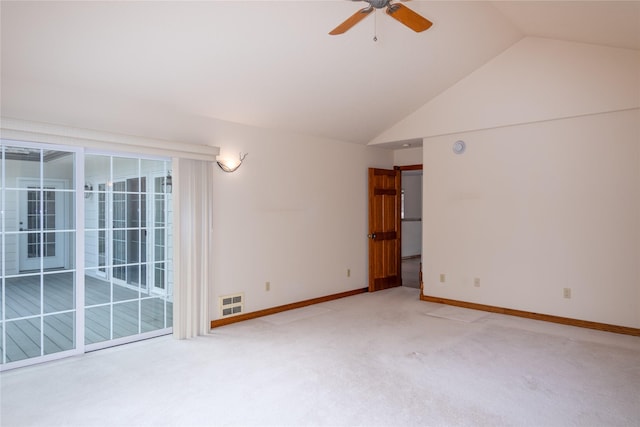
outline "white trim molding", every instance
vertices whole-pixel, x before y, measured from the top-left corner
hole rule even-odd
[[[214,162],[220,151],[219,147],[189,143],[160,140],[105,132],[23,120],[5,117],[0,117],[0,137],[4,139],[83,147],[95,149],[106,149],[134,153],[188,159],[209,161]]]

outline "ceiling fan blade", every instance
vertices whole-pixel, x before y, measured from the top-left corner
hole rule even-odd
[[[421,32],[426,30],[432,26],[432,22],[405,6],[395,2],[386,9],[387,14],[403,24],[416,32]]]
[[[375,9],[372,7],[367,7],[358,11],[330,32],[328,33],[331,35],[337,35],[342,34],[354,26],[363,19]]]

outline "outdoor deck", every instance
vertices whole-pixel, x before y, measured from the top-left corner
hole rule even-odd
[[[64,272],[44,275],[43,286],[40,286],[40,275],[6,278],[4,298],[6,341],[0,340],[0,354],[6,344],[6,362],[10,362],[54,353],[75,348],[75,313],[74,309],[75,291],[72,272]],[[85,344],[90,344],[165,328],[172,326],[172,303],[159,296],[141,293],[129,288],[117,285],[89,276],[85,276]],[[4,327],[0,321],[0,338]],[[3,306],[0,292],[0,311]],[[41,316],[41,304],[44,310]]]

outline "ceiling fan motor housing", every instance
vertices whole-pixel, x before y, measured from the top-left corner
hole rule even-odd
[[[388,6],[390,2],[390,0],[363,0],[365,1],[375,8],[378,9],[380,9]]]

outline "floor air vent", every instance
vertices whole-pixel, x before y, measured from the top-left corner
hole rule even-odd
[[[239,294],[223,296],[219,297],[220,316],[225,317],[232,316],[243,312],[243,305],[244,297],[243,292]]]

